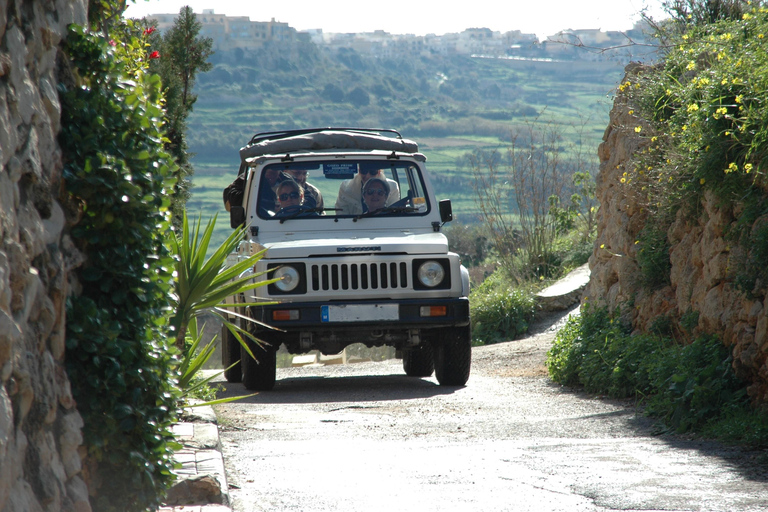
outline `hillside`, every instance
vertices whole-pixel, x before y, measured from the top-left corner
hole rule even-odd
[[[473,222],[476,210],[466,156],[478,150],[494,150],[504,146],[514,128],[540,117],[561,127],[564,143],[575,140],[594,148],[594,172],[597,168],[597,148],[606,126],[613,93],[622,76],[625,63],[607,56],[601,60],[577,60],[480,58],[467,56],[433,56],[414,59],[374,58],[347,48],[328,51],[308,41],[279,45],[268,45],[264,51],[249,54],[240,49],[215,53],[212,70],[200,76],[195,90],[199,97],[189,121],[189,147],[195,155],[194,189],[188,210],[208,215],[223,211],[219,191],[234,178],[238,164],[237,150],[256,132],[319,126],[355,126],[393,128],[418,141],[437,184],[438,196],[452,198],[458,219],[465,222]]]

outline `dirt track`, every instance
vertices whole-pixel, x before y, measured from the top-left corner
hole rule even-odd
[[[525,339],[474,349],[472,374],[466,388],[443,388],[433,379],[410,379],[403,374],[400,361],[279,370],[276,390],[217,408],[234,511],[452,511],[601,511],[612,510],[719,511],[768,511],[768,455],[670,436],[654,436],[653,422],[637,414],[631,403],[599,399],[555,385],[547,379],[543,359],[563,318],[552,317]],[[241,385],[229,384],[227,394],[246,394]]]

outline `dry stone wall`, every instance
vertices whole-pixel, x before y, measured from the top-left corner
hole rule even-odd
[[[647,143],[633,128],[644,123],[632,114],[626,98],[620,92],[615,101],[599,152],[600,168],[597,180],[597,195],[601,205],[598,215],[598,238],[590,261],[591,277],[582,301],[609,307],[610,311],[620,310],[625,320],[637,330],[646,331],[661,318],[670,318],[676,326],[682,317],[699,319],[692,336],[704,333],[717,334],[726,345],[732,347],[735,373],[750,383],[748,392],[756,403],[768,408],[768,303],[765,286],[752,299],[748,299],[734,287],[734,274],[737,248],[732,248],[725,235],[738,218],[740,205],[722,205],[712,193],[705,194],[701,201],[699,217],[694,220],[680,210],[667,233],[671,266],[670,285],[650,292],[643,285],[636,252],[643,246],[635,243],[645,223],[656,222],[643,208],[638,189],[621,182],[634,154]],[[631,64],[626,70],[628,80],[641,69],[640,64]],[[756,222],[767,222],[768,218],[761,218]]]
[[[65,349],[64,313],[69,271],[80,263],[80,257],[65,235],[68,219],[57,201],[61,184],[62,161],[56,138],[60,124],[60,104],[57,93],[57,61],[60,57],[60,46],[70,23],[86,24],[87,0],[0,0],[0,384],[0,512],[90,511],[88,492],[81,473],[82,420],[77,411],[64,367]]]

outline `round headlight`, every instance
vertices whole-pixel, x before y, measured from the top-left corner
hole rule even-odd
[[[422,284],[428,287],[434,287],[439,285],[443,280],[445,276],[445,271],[442,265],[436,261],[426,261],[418,268],[418,278]]]
[[[289,266],[282,266],[275,271],[273,277],[281,279],[273,284],[282,292],[289,292],[295,289],[300,284],[300,275],[296,268]]]

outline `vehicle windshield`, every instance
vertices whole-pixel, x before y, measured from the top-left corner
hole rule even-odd
[[[359,218],[385,216],[425,215],[430,208],[419,168],[414,163],[388,160],[345,160],[338,161],[301,161],[270,164],[261,169],[257,211],[260,218],[284,221],[297,218],[310,218],[347,217]]]

